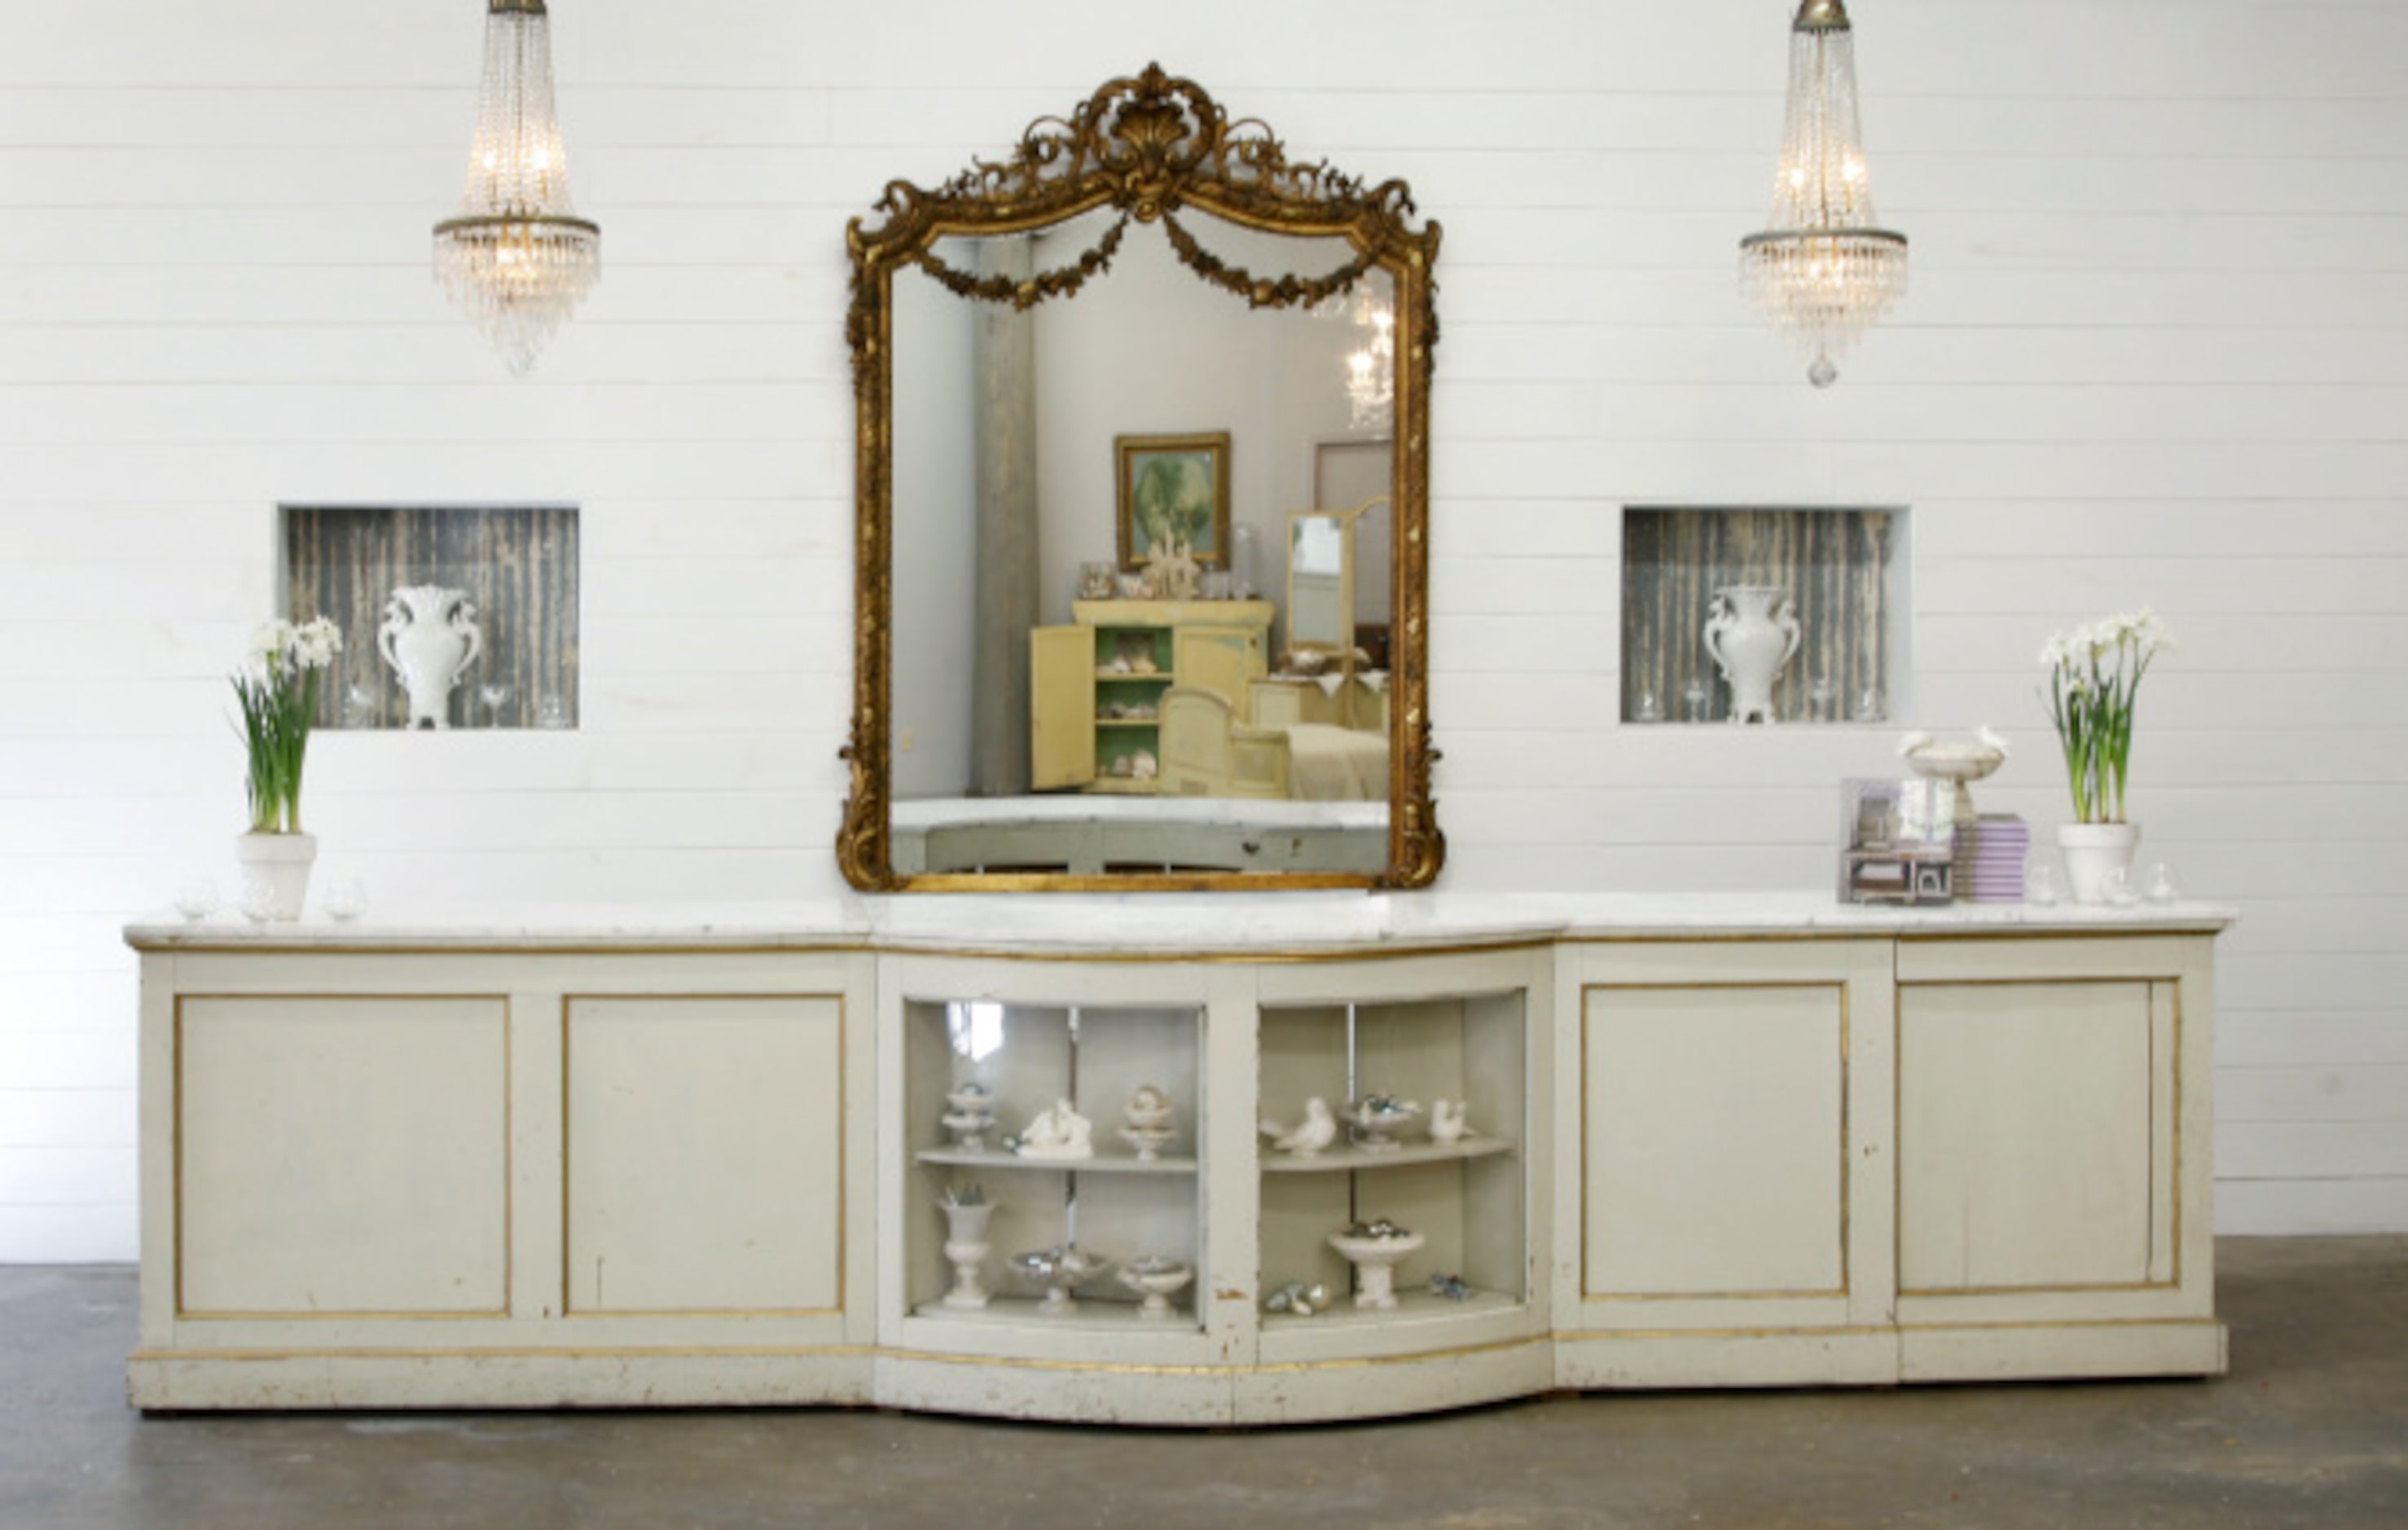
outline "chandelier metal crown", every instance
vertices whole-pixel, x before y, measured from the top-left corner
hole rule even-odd
[[[1857,114],[1852,28],[1842,0],[1802,0],[1793,21],[1785,122],[1770,227],[1741,240],[1742,290],[1769,321],[1812,358],[1808,378],[1819,389],[1837,379],[1836,362],[1907,290],[1907,239],[1876,224]]]
[[[449,298],[470,316],[516,374],[523,375],[586,294],[599,273],[599,228],[576,215],[568,192],[567,158],[553,103],[548,22],[545,0],[488,0],[483,74],[461,210],[434,228],[436,270]]]

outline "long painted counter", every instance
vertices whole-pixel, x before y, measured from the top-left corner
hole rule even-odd
[[[339,924],[142,923],[143,1318],[131,1393],[147,1408],[858,1403],[1096,1421],[1254,1423],[1410,1412],[1567,1387],[1831,1384],[2221,1371],[2210,1237],[2214,937],[2233,917],[2223,908],[1852,909],[1820,896],[1313,895],[849,899],[822,906],[494,911]],[[1400,1147],[1360,1122],[1317,1151],[1289,1151],[1263,1132],[1373,1094],[1460,1106],[1469,1128],[1445,1137],[1415,1115]],[[1392,1308],[1330,1235],[1383,1221],[1412,1237],[1368,1257],[1394,1264]],[[1093,1156],[1053,1160],[1009,1147],[1074,1101]],[[1073,1243],[1105,1263],[1096,1278],[1067,1284],[1022,1258]],[[1171,1102],[1168,1137],[1123,1135],[1140,1087]],[[1154,1307],[1115,1272],[1186,1270]],[[959,1101],[985,1092],[992,1133],[965,1132]],[[974,1186],[992,1216],[948,1212]]]

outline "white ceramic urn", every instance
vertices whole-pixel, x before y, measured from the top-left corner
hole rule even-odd
[[[482,640],[475,608],[462,590],[432,584],[394,588],[379,632],[380,651],[397,675],[408,698],[408,728],[448,728],[449,693],[481,651]]]
[[[1772,722],[1771,687],[1800,644],[1800,627],[1785,591],[1777,586],[1734,585],[1716,590],[1712,614],[1703,630],[1704,643],[1733,694],[1729,722]]]

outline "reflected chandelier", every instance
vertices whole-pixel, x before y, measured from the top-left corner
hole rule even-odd
[[[436,271],[450,299],[466,310],[516,374],[523,375],[588,292],[599,272],[599,226],[575,216],[568,191],[566,156],[554,107],[545,0],[488,0],[483,77],[461,210],[434,227]]]
[[[1350,429],[1385,433],[1392,425],[1395,380],[1394,309],[1367,288],[1358,286],[1345,313],[1359,329],[1369,332],[1365,344],[1346,356],[1345,386],[1351,409]]]
[[[1770,322],[1813,358],[1808,376],[1816,388],[1828,387],[1838,375],[1834,362],[1904,293],[1907,282],[1907,239],[1876,225],[1858,122],[1851,26],[1842,0],[1802,0],[1793,21],[1785,123],[1770,227],[1741,241],[1742,290]]]

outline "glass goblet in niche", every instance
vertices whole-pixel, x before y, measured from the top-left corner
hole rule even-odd
[[[502,708],[511,700],[512,689],[508,684],[489,682],[479,686],[477,695],[487,709],[487,726],[497,727],[502,726]]]

